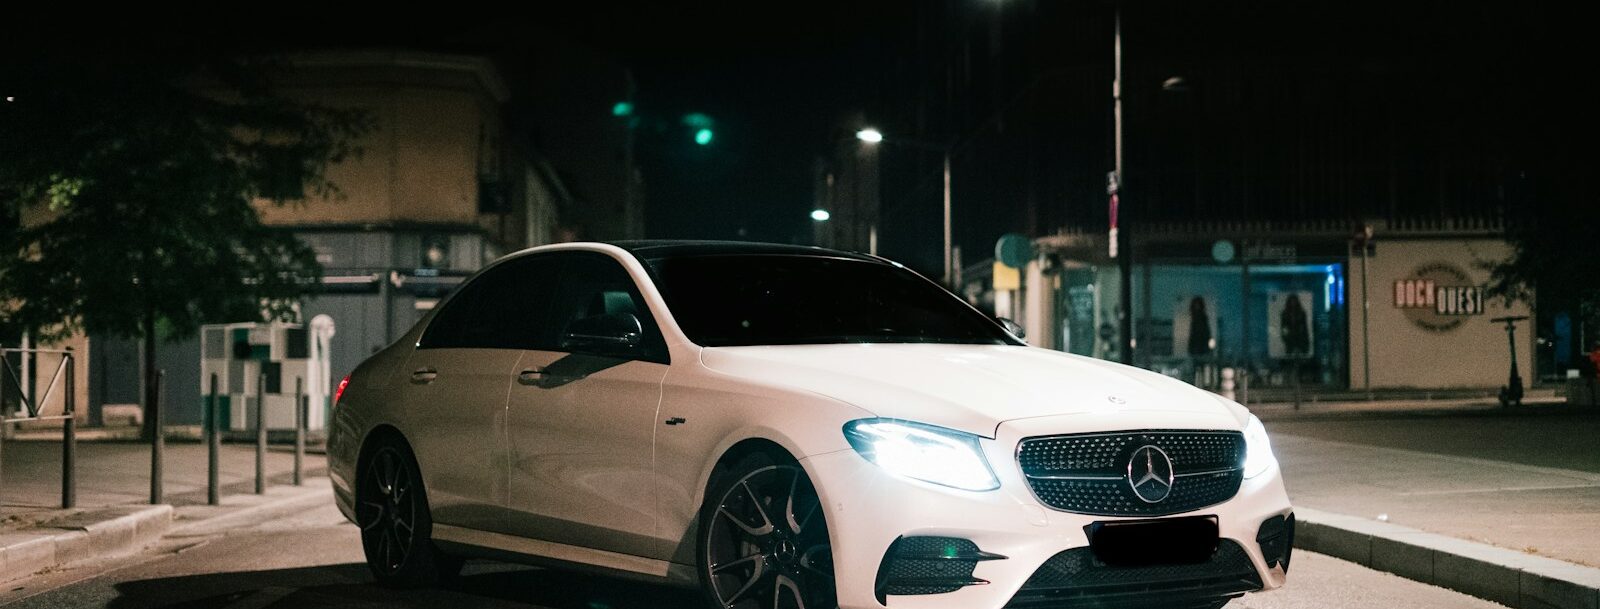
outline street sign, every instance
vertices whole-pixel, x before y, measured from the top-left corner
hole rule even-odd
[[[1216,262],[1225,264],[1233,260],[1235,253],[1235,247],[1231,241],[1225,239],[1216,241],[1212,246],[1211,253],[1213,258]]]
[[[1008,266],[1001,262],[997,261],[993,265],[992,270],[993,274],[992,281],[994,290],[1017,290],[1021,289],[1021,282],[1019,269]]]
[[[1002,236],[997,242],[995,250],[995,259],[1005,265],[1015,269],[1020,269],[1026,266],[1027,262],[1034,257],[1034,245],[1031,239],[1023,235],[1015,233],[1009,233]]]
[[[1108,172],[1107,192],[1109,196],[1109,203],[1108,216],[1109,220],[1108,241],[1108,256],[1114,259],[1118,257],[1118,219],[1120,202],[1119,198],[1120,184],[1117,171]]]

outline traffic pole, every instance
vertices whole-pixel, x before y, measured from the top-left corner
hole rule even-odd
[[[265,423],[266,373],[263,369],[258,375],[257,400],[255,416],[256,438],[255,471],[255,494],[265,494],[265,457],[267,442],[267,433]]]
[[[76,392],[75,359],[70,346],[64,356],[66,365],[65,376],[66,393],[64,399],[63,445],[62,450],[62,494],[61,504],[63,509],[73,509],[76,503],[76,481],[75,477],[76,463],[76,423],[75,419],[76,405],[75,396]]]
[[[305,403],[305,397],[303,393],[303,380],[297,376],[294,402],[295,414],[295,431],[293,461],[293,486],[299,486],[303,485],[303,461],[305,449],[306,414]]]
[[[164,424],[163,419],[164,409],[161,404],[164,385],[164,369],[156,372],[154,391],[151,398],[155,407],[151,409],[152,413],[153,423],[150,492],[150,504],[159,504],[163,502],[164,495],[163,482],[164,458]]]
[[[208,451],[207,497],[208,505],[220,505],[219,472],[220,430],[220,413],[218,395],[218,374],[212,373],[210,377],[210,390],[208,396],[206,408],[207,425],[206,430],[206,440]]]

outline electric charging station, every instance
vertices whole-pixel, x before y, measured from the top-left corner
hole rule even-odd
[[[210,375],[218,375],[219,429],[243,431],[253,428],[256,407],[265,404],[265,424],[268,429],[294,430],[295,426],[295,379],[303,379],[302,390],[307,399],[307,430],[315,431],[325,430],[330,403],[329,342],[334,332],[333,320],[324,314],[312,319],[310,326],[282,322],[214,324],[201,327],[201,399],[205,400],[210,391]],[[265,387],[257,387],[264,372]]]

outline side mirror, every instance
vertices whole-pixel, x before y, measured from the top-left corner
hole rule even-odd
[[[577,319],[568,324],[562,335],[561,346],[566,351],[595,351],[603,353],[622,353],[630,351],[639,346],[642,338],[642,324],[635,315],[628,313],[613,313]]]
[[[1002,317],[996,317],[995,320],[1008,332],[1020,339],[1025,338],[1026,334],[1025,329],[1018,323],[1008,318]]]

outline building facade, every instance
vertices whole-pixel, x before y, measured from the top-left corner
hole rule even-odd
[[[1139,254],[1132,271],[1133,363],[1213,390],[1223,389],[1226,369],[1241,394],[1248,388],[1281,396],[1284,392],[1335,393],[1366,390],[1490,391],[1508,383],[1513,338],[1496,318],[1536,316],[1529,303],[1488,297],[1489,267],[1512,254],[1501,225],[1479,222],[1371,223],[1372,236],[1339,223],[1188,223],[1148,227],[1134,243]],[[1121,274],[1103,233],[1062,232],[1035,240],[1038,256],[1020,272],[1021,288],[997,297],[984,293],[987,277],[973,277],[967,291],[976,301],[1017,304],[997,313],[1021,318],[1034,345],[1105,359],[1121,360],[1117,316]],[[1541,346],[1527,320],[1518,321],[1514,347],[1523,382],[1532,385],[1545,367],[1536,363]]]
[[[288,68],[275,84],[280,94],[302,101],[367,111],[373,127],[358,143],[362,152],[327,170],[339,193],[278,206],[263,201],[257,206],[264,223],[293,231],[314,250],[324,273],[320,287],[300,305],[301,323],[325,314],[333,320],[336,333],[330,342],[331,378],[335,383],[368,356],[407,331],[454,287],[485,264],[511,251],[600,232],[611,238],[641,237],[637,197],[610,196],[578,198],[573,191],[611,191],[574,184],[507,114],[513,97],[497,65],[486,57],[391,50],[297,53],[288,56]],[[137,343],[92,337],[83,341],[87,358],[86,421],[98,424],[106,407],[139,402],[139,352]],[[161,346],[156,364],[167,373],[165,421],[172,425],[199,424],[201,417],[200,341],[196,339]],[[611,167],[607,181],[623,182],[632,169],[623,165],[626,133],[620,128],[592,133],[602,172]],[[607,73],[616,89],[602,94],[619,98],[628,92],[625,72]],[[596,102],[598,117],[610,109]]]

